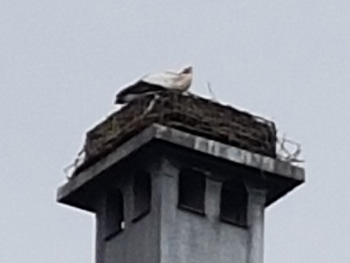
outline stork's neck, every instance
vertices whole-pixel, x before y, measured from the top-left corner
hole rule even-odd
[[[179,82],[180,82],[179,85],[179,90],[183,91],[187,91],[191,85],[192,83],[192,74],[190,73],[185,73],[180,75],[182,75],[182,76]]]

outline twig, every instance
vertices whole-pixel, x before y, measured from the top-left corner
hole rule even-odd
[[[217,102],[217,99],[211,87],[211,83],[209,82],[207,82],[207,88],[210,94],[212,100]]]
[[[145,115],[151,111],[152,111],[154,106],[156,102],[160,97],[157,93],[154,93],[153,96],[154,96],[152,100],[150,102],[148,106],[142,115]]]
[[[300,163],[305,161],[298,158],[302,151],[301,149],[301,145],[300,144],[293,141],[285,138],[285,135],[283,135],[282,139],[280,142],[280,151],[286,155],[280,154],[280,158],[285,161],[288,162],[293,163],[297,162]],[[292,153],[286,148],[285,143],[289,143],[295,146],[296,148],[294,152]]]
[[[71,174],[69,174],[69,172],[72,168],[76,169],[80,164],[83,159],[84,159],[85,147],[77,154],[77,156],[72,164],[71,164],[63,169],[63,170],[66,175],[66,177],[69,181],[71,178]]]

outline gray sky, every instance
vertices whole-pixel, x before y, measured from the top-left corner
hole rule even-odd
[[[0,262],[29,263],[93,262],[94,223],[92,215],[55,204],[55,190],[64,180],[63,167],[69,164],[83,143],[84,132],[113,111],[114,93],[124,84],[145,73],[166,69],[176,69],[184,64],[193,63],[195,71],[194,92],[207,96],[206,82],[210,81],[216,96],[222,101],[273,119],[281,130],[291,138],[302,143],[306,160],[307,184],[268,208],[266,216],[266,263],[330,263],[348,263],[350,257],[349,192],[350,177],[348,173],[350,150],[350,93],[348,88],[350,83],[350,2],[346,0],[286,0],[256,1],[196,0],[190,1],[130,0],[126,1],[48,0],[24,1],[1,0],[0,5],[0,195]]]

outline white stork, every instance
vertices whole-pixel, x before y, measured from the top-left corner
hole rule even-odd
[[[116,96],[115,104],[122,104],[127,103],[135,99],[148,95],[152,95],[158,96],[157,93],[162,91],[171,90],[175,90],[181,92],[185,92],[190,88],[192,81],[192,66],[183,68],[179,73],[166,71],[147,75],[143,77],[132,85],[126,87],[119,92]]]

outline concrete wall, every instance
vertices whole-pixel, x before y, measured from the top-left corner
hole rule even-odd
[[[132,176],[123,176],[124,182],[118,183],[118,187],[123,192],[124,198],[125,229],[111,240],[105,241],[103,231],[106,220],[104,213],[104,203],[102,197],[97,210],[97,240],[96,263],[193,263],[211,263],[215,262],[222,263],[263,263],[263,241],[264,221],[265,193],[264,189],[256,191],[254,187],[248,187],[249,198],[248,211],[248,227],[240,227],[220,221],[220,206],[221,182],[212,178],[206,178],[205,203],[205,216],[190,211],[178,208],[178,181],[181,165],[174,165],[167,160],[163,159],[149,171],[152,177],[152,203],[150,213],[137,221],[132,223],[133,205]]]
[[[163,189],[161,215],[161,262],[172,263],[198,263],[196,262],[209,263],[217,262],[224,263],[243,263],[247,262],[249,236],[249,232],[247,229],[224,223],[219,220],[220,195],[221,183],[207,179],[206,187],[205,216],[200,215],[177,208],[178,193],[177,189],[178,171],[176,168],[168,166],[164,171],[162,178],[162,185]]]
[[[152,187],[153,189],[151,211],[146,215],[135,222],[132,222],[133,198],[131,186],[131,176],[128,174],[129,180],[125,181],[122,185],[118,185],[122,190],[124,197],[124,205],[125,227],[123,231],[111,239],[107,241],[104,240],[104,231],[103,231],[106,220],[103,210],[104,210],[104,202],[102,201],[99,206],[96,217],[97,221],[97,240],[96,263],[138,263],[159,262],[160,247],[159,246],[160,214],[159,209],[159,196],[157,193],[159,188],[157,178],[152,178]]]

